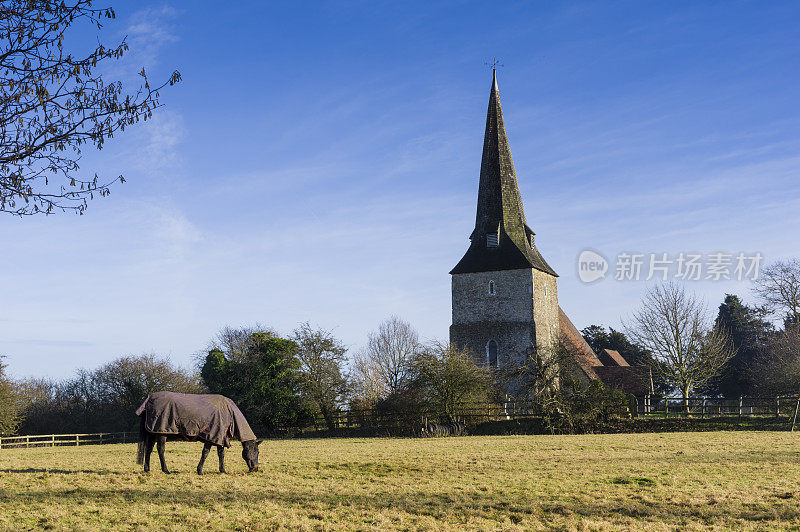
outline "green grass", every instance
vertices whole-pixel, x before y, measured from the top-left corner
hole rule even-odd
[[[202,445],[187,443],[168,443],[167,460],[175,474],[165,477],[156,466],[152,474],[141,473],[135,462],[135,445],[0,450],[0,528],[96,528],[205,530],[210,529],[551,529],[603,530],[608,529],[800,529],[800,433],[735,431],[731,432],[593,435],[571,436],[492,436],[426,439],[348,439],[268,441],[262,444],[260,472],[248,475],[237,442],[228,457],[228,476],[216,473],[216,453],[209,455],[204,478],[193,473]]]

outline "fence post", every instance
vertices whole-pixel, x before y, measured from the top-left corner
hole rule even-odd
[[[743,397],[741,396],[739,397],[738,410],[738,416],[741,418],[743,414]]]
[[[30,444],[30,437],[28,436],[26,436],[26,448],[29,448]]]
[[[80,436],[76,434],[75,439],[76,443],[74,444],[77,446],[79,446],[80,442],[79,441]]]
[[[51,438],[51,447],[54,447],[55,445],[55,435],[52,435]]]
[[[702,407],[701,420],[703,417],[704,419],[706,415],[707,403],[707,398],[704,396],[702,399]]]
[[[776,398],[775,402],[776,406],[775,416],[777,419],[780,415],[780,396],[776,396]]]
[[[791,429],[792,432],[794,432],[796,422],[798,413],[798,408],[800,408],[800,396],[799,396],[795,405],[792,424]]]

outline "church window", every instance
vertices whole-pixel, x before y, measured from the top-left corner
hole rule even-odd
[[[548,289],[546,284],[544,287],[544,296],[546,297],[548,294]]]
[[[489,340],[486,347],[487,357],[487,365],[490,367],[495,368],[499,366],[498,345],[494,340]]]
[[[492,233],[494,234],[487,234],[486,241],[487,239],[487,247],[490,248],[495,248],[499,246],[498,238],[498,234]]]
[[[489,283],[489,294],[491,295],[495,295],[495,284],[493,280],[490,280]]]

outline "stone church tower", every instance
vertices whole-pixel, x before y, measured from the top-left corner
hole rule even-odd
[[[541,350],[553,345],[558,338],[560,328],[557,292],[557,275],[535,247],[533,230],[527,225],[511,152],[503,120],[496,75],[495,70],[490,93],[480,173],[476,219],[468,250],[452,271],[452,325],[450,329],[450,342],[469,351],[481,362],[496,368],[524,358],[529,348],[534,345]]]

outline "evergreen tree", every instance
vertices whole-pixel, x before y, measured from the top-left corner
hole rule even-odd
[[[202,381],[212,393],[219,393],[232,399],[240,408],[256,430],[273,433],[282,427],[300,425],[311,420],[311,408],[301,396],[301,384],[300,363],[297,357],[298,345],[294,341],[281,338],[269,332],[259,332],[252,335],[244,356],[234,360],[218,349],[211,349],[201,370]]]
[[[753,392],[755,387],[752,381],[751,369],[754,362],[761,354],[765,353],[774,334],[774,329],[771,323],[764,319],[767,313],[764,309],[749,307],[743,304],[736,295],[726,294],[724,301],[719,308],[716,324],[727,332],[730,337],[736,353],[726,365],[720,375],[711,381],[704,391],[711,394],[732,397],[747,395]]]
[[[653,360],[650,352],[638,345],[632,343],[624,333],[609,327],[609,332],[606,332],[605,328],[597,325],[593,325],[584,328],[581,332],[587,342],[594,351],[598,353],[605,349],[616,350],[632,366],[650,365]]]
[[[610,327],[608,333],[604,327],[596,325],[592,325],[583,329],[581,333],[589,345],[598,354],[604,349],[616,350],[631,366],[649,366],[653,371],[654,386],[656,393],[662,394],[670,392],[671,387],[659,379],[658,363],[653,357],[651,352],[639,345],[632,342],[625,334]]]

